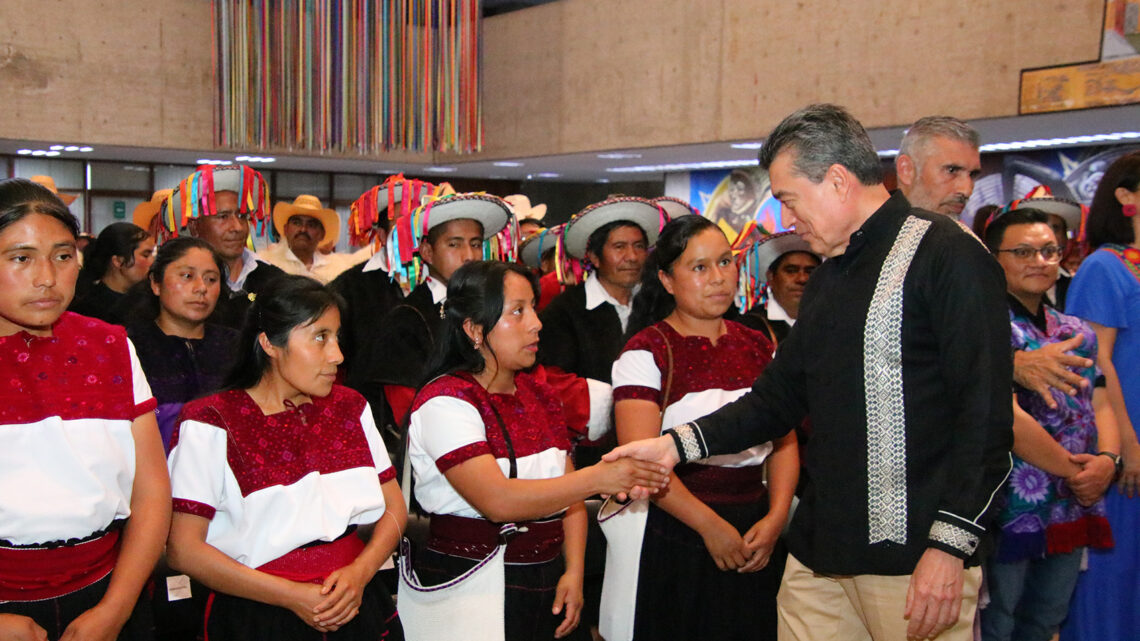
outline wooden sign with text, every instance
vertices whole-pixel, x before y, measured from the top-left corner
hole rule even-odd
[[[1043,113],[1097,107],[1140,103],[1140,56],[1103,62],[1023,71],[1021,75],[1021,90],[1019,112],[1023,114]]]

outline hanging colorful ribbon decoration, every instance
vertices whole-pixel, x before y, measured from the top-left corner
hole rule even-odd
[[[213,26],[217,145],[245,149],[284,149],[309,152],[374,154],[392,151],[444,151],[468,153],[483,149],[479,31],[482,9],[480,0],[302,0],[298,2],[273,2],[269,0],[213,0]]]

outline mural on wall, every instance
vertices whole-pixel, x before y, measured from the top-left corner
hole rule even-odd
[[[1100,59],[1094,62],[1025,70],[1021,74],[1020,114],[1052,112],[1103,106],[1130,104],[1140,102],[1140,0],[1106,0],[1104,29]]]
[[[1001,157],[1001,171],[988,174],[979,179],[962,215],[963,222],[970,226],[977,209],[988,204],[1003,205],[1015,199],[1021,198],[1037,185],[1047,185],[1055,196],[1072,200],[1089,205],[1105,170],[1118,157],[1140,149],[1140,145],[1121,145],[1071,148],[1018,154],[1008,154]]]
[[[1105,31],[1102,43],[1101,60],[1110,60],[1119,58],[1132,57],[1140,55],[1140,0],[1106,0],[1105,25]]]
[[[741,231],[749,221],[755,221],[765,235],[785,230],[780,223],[780,203],[772,197],[767,172],[757,167],[746,167],[727,171],[713,171],[693,172],[690,176],[690,191],[689,202],[699,209],[705,217],[712,219],[724,230],[730,241],[734,242]]]

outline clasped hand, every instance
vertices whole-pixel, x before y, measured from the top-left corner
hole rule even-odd
[[[1115,464],[1108,456],[1083,453],[1070,455],[1070,461],[1082,467],[1081,471],[1074,475],[1065,479],[1066,483],[1079,503],[1086,507],[1093,504],[1101,498],[1111,484],[1115,475]]]

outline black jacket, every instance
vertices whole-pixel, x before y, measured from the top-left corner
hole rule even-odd
[[[675,433],[688,459],[734,451],[784,435],[810,413],[813,439],[803,456],[809,479],[786,541],[791,552],[813,571],[830,574],[909,575],[928,546],[938,548],[977,564],[982,554],[985,528],[993,513],[992,498],[1010,470],[1012,440],[1010,331],[1002,270],[980,242],[946,217],[912,208],[901,194],[894,195],[853,235],[845,253],[821,264],[808,283],[797,322],[769,365],[747,395]],[[898,533],[902,534],[883,539],[883,529]],[[907,264],[907,248],[915,252]]]

